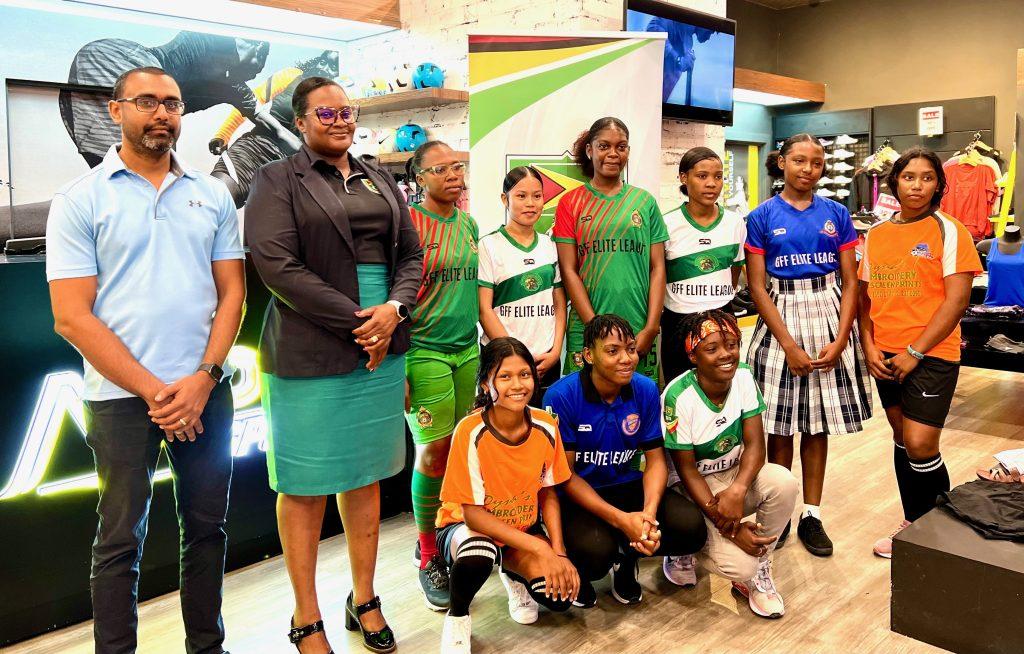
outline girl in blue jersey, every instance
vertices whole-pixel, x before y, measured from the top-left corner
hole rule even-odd
[[[834,549],[821,521],[820,507],[828,448],[827,436],[859,432],[871,412],[869,376],[855,323],[857,311],[857,269],[855,249],[858,240],[848,211],[841,204],[814,194],[814,189],[824,170],[824,149],[814,136],[800,133],[786,140],[779,152],[779,166],[784,171],[784,191],[759,206],[748,216],[746,248],[749,286],[759,317],[747,357],[767,403],[764,423],[768,438],[768,461],[791,468],[794,454],[793,437],[799,432],[805,506],[798,527],[799,538],[812,554],[829,557]],[[789,534],[788,526],[779,539],[779,547]]]

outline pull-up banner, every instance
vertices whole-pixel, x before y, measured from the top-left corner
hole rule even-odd
[[[562,194],[586,182],[571,156],[572,143],[599,118],[610,115],[621,119],[630,130],[630,153],[625,180],[658,196],[661,159],[661,99],[664,35],[652,33],[588,32],[571,35],[470,35],[469,42],[471,209],[483,235],[504,224],[505,210],[500,199],[502,179],[509,170],[520,165],[534,165],[543,177],[545,208],[536,230],[549,233],[554,220],[555,207]]]

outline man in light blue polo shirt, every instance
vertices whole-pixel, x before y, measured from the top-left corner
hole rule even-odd
[[[215,179],[186,167],[173,153],[184,108],[177,82],[158,68],[136,68],[119,76],[108,108],[113,121],[122,128],[122,143],[111,147],[100,165],[61,188],[52,202],[47,227],[47,271],[56,331],[80,351],[84,358],[87,441],[93,452],[100,483],[97,535],[93,547],[91,583],[96,653],[134,653],[137,645],[137,594],[140,562],[152,493],[152,478],[162,443],[172,469],[180,528],[181,601],[188,654],[222,654],[224,635],[221,600],[226,540],[224,529],[232,464],[230,449],[233,409],[230,382],[221,368],[239,330],[245,295],[243,255],[234,204],[227,189]]]

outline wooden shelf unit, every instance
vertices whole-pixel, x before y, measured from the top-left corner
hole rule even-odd
[[[399,92],[365,98],[356,99],[355,103],[359,106],[361,115],[439,107],[468,102],[469,96],[468,92],[454,89],[440,88],[426,88]]]
[[[404,165],[412,156],[414,152],[395,152],[393,153],[386,153],[379,155],[378,160],[381,165],[385,166]],[[459,161],[465,162],[469,162],[469,152],[465,151],[455,151]]]

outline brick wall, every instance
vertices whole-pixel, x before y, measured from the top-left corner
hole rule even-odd
[[[430,61],[446,68],[446,87],[465,89],[468,85],[467,35],[471,32],[542,31],[572,32],[590,30],[621,30],[624,4],[619,0],[401,0],[402,30],[353,42],[345,56],[341,72],[357,79],[381,75],[397,64]],[[676,172],[679,158],[686,149],[702,145],[724,152],[724,128],[665,119],[662,131],[662,177],[660,189],[648,189],[656,193],[663,206],[675,205],[680,199]],[[359,125],[375,129],[398,126],[409,121],[422,125],[432,138],[444,140],[458,150],[468,150],[468,106],[456,106],[432,110],[388,113],[363,117]],[[721,16],[726,14],[726,0],[667,0],[673,4]]]

